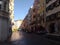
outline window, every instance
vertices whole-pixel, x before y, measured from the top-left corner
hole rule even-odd
[[[1,1],[3,0],[0,0]]]
[[[0,10],[1,8],[1,3],[0,5]]]
[[[0,0],[0,4],[2,4],[2,0]]]
[[[46,22],[50,21],[50,16],[47,16],[46,18]]]
[[[46,3],[50,3],[48,2],[52,0],[46,0]]]
[[[60,0],[59,1],[59,6],[60,4]]]
[[[34,19],[36,16],[33,16]]]
[[[59,0],[57,0],[56,3],[56,7],[59,6]]]
[[[52,10],[54,8],[53,4],[50,6],[50,10]]]
[[[4,2],[4,10],[6,10],[6,2]]]
[[[46,12],[48,12],[49,8],[48,6],[46,9]]]
[[[54,2],[53,4],[49,6],[46,8],[46,12],[50,11],[48,10],[53,10],[54,8]]]
[[[57,15],[57,19],[60,19],[60,12],[58,12]]]
[[[53,7],[56,7],[56,3],[57,2],[53,3]]]
[[[33,9],[33,12],[35,12],[35,9]]]
[[[48,1],[50,0],[46,0],[46,3],[50,2]]]
[[[60,21],[58,24],[58,29],[60,32]]]

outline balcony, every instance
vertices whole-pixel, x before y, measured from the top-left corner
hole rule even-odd
[[[46,16],[48,16],[52,14],[56,13],[60,11],[60,6],[53,9],[54,10],[49,10],[46,14]]]
[[[5,17],[9,18],[7,17],[9,17],[9,13],[5,11],[0,10],[0,16]]]
[[[46,8],[56,1],[57,0],[51,0],[47,5],[46,3]]]
[[[33,22],[37,21],[36,20],[35,17],[32,21]]]
[[[36,14],[34,11],[32,15],[35,16]]]
[[[58,12],[57,15],[57,19],[60,19],[60,12]]]

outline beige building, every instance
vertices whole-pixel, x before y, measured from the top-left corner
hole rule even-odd
[[[9,4],[9,8],[10,18],[12,24],[14,21],[14,0],[10,0]]]
[[[16,20],[15,19],[14,24],[12,27],[13,31],[18,30],[19,29],[21,25],[23,20]]]
[[[14,20],[14,0],[9,0],[9,9],[10,17],[11,25],[13,28]]]

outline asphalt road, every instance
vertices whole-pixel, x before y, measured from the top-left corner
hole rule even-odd
[[[45,38],[43,37],[45,36],[41,36],[33,33],[28,33],[20,31],[16,31],[18,32],[14,32],[12,35],[11,39],[11,43],[2,43],[4,44],[0,43],[0,45],[60,45],[59,42],[55,41]]]

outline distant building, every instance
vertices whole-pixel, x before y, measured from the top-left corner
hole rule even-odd
[[[33,31],[34,32],[40,30],[40,26],[45,26],[45,18],[44,20],[45,14],[45,1],[43,0],[34,0],[33,9],[32,8],[33,12],[32,10],[33,14],[32,12],[31,23],[31,28]]]
[[[42,26],[45,26],[44,22],[46,22],[44,21],[44,16],[45,14],[44,13],[45,13],[45,1],[44,0],[34,0],[34,4],[33,4],[33,7],[29,9],[28,13],[24,19],[22,24],[26,31],[27,30],[27,31],[33,31],[34,32],[41,29],[38,28],[42,25]],[[43,24],[43,25],[42,24]],[[28,29],[27,29],[28,28]]]
[[[31,23],[32,11],[32,7],[31,7],[28,12],[28,13],[24,19],[21,25],[22,30],[26,31],[31,32]]]
[[[33,6],[28,12],[28,13],[24,19],[22,25],[22,27],[26,32],[27,28],[33,31],[34,32],[42,30],[40,28],[42,27],[40,27],[41,25],[44,29],[45,30],[50,34],[60,34],[60,0],[34,0],[34,2]],[[28,28],[29,27],[31,28]]]
[[[16,20],[15,19],[14,24],[12,27],[13,30],[18,30],[19,29],[21,25],[23,20]]]

